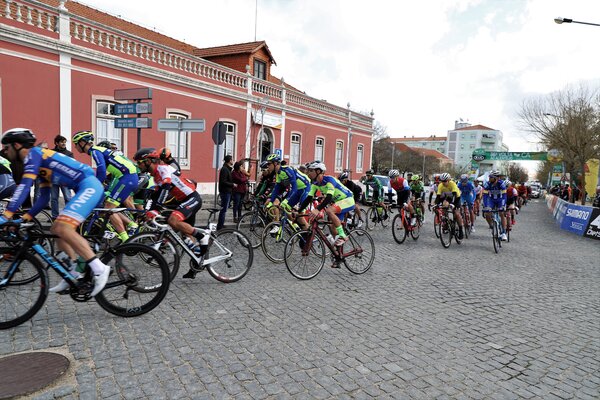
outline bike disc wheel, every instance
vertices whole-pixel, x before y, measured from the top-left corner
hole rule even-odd
[[[306,280],[314,278],[323,268],[325,261],[327,248],[320,237],[310,231],[301,231],[294,234],[286,244],[285,253],[285,263],[288,270],[296,279]],[[312,237],[311,241],[307,244],[306,239]]]
[[[371,267],[374,261],[375,253],[375,249],[374,242],[370,234],[366,231],[362,229],[356,229],[348,234],[348,241],[344,244],[343,249],[344,254],[349,253],[351,254],[344,256],[343,262],[348,270],[355,274],[362,274],[368,271]]]
[[[239,220],[236,227],[238,231],[242,232],[250,241],[253,248],[258,248],[261,244],[262,238],[262,234],[266,224],[262,217],[255,212],[249,212],[242,215]]]
[[[45,269],[37,258],[31,254],[26,252],[20,255],[17,268],[9,281],[0,286],[0,330],[7,329],[17,326],[31,319],[42,307],[48,295],[48,280],[47,273]],[[6,251],[0,255],[0,280],[8,278],[8,272],[14,261],[14,257],[11,257],[10,249],[2,249]]]
[[[393,237],[398,244],[402,244],[405,240],[407,235],[407,231],[404,226],[401,213],[397,213],[394,217],[391,225]]]
[[[249,271],[253,261],[253,248],[249,238],[240,231],[233,229],[221,229],[213,234],[209,241],[209,246],[207,252],[204,257],[204,265],[211,276],[221,282],[228,283],[236,282],[244,277]]]
[[[106,253],[101,258],[102,262],[112,268],[107,284],[103,290],[95,296],[96,302],[108,312],[121,317],[134,317],[147,313],[159,305],[169,291],[170,275],[167,263],[160,253],[152,248],[140,243],[125,243]],[[150,265],[146,261],[150,258],[154,260]]]
[[[172,239],[165,235],[161,235],[158,233],[147,232],[145,233],[139,233],[130,237],[127,243],[140,243],[150,247],[159,252],[163,257],[167,263],[170,273],[170,280],[172,281],[176,276],[179,269],[181,257],[178,246]],[[146,262],[150,264],[157,261],[149,257]],[[141,254],[140,257],[146,257],[146,254]]]
[[[283,263],[285,256],[285,248],[286,244],[294,233],[287,222],[282,227],[282,223],[278,221],[273,221],[267,225],[263,231],[261,244],[264,255],[271,261],[275,263]],[[278,232],[274,234],[269,233],[275,227],[279,227]]]

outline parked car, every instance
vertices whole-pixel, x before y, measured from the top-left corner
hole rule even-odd
[[[380,193],[380,198],[383,197],[384,201],[389,203],[390,202],[395,204],[397,196],[396,191],[392,189],[389,183],[389,177],[384,175],[374,175],[375,178],[379,180],[383,188],[383,193]],[[357,184],[361,187],[363,191],[361,201],[361,203],[365,205],[371,203],[372,199],[372,188],[370,187],[367,188],[363,183],[366,178],[365,176],[362,176]]]
[[[531,198],[540,198],[542,193],[542,190],[541,185],[537,185],[533,184],[531,186],[530,184],[531,190]]]

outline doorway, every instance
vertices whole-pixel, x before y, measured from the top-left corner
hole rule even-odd
[[[268,128],[262,128],[261,134],[259,138],[259,142],[260,160],[262,161],[266,160],[267,156],[273,152],[273,132]]]

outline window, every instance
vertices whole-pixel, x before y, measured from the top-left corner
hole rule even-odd
[[[255,59],[254,61],[254,65],[253,76],[260,79],[265,80],[266,80],[266,63]]]
[[[179,142],[178,144],[177,131],[166,131],[166,146],[171,150],[173,158],[177,160],[182,168],[189,169],[190,141],[191,141],[190,132],[184,131],[179,132]],[[172,119],[189,119],[188,115],[177,113],[169,113],[167,118]]]
[[[361,172],[363,169],[363,162],[364,146],[362,145],[358,145],[357,150],[356,169],[357,172]]]
[[[335,170],[337,171],[341,171],[343,166],[343,142],[341,141],[336,141],[335,165]]]
[[[116,144],[118,149],[125,152],[123,130],[114,127],[114,120],[119,116],[114,114],[114,103],[103,101],[96,101],[96,143],[107,140]]]
[[[315,144],[315,155],[314,160],[316,160],[323,161],[324,155],[324,139],[322,138],[317,138]]]
[[[225,155],[231,155],[235,160],[235,140],[236,126],[234,123],[222,121],[224,123],[226,130],[226,135],[225,140],[221,146],[219,146],[219,155],[216,154],[217,147],[218,146],[214,145],[213,156],[214,156],[213,163],[213,167],[220,166],[222,162]]]
[[[300,156],[301,140],[301,136],[298,134],[293,134],[291,135],[290,158],[290,164],[293,165],[299,165],[300,163]]]

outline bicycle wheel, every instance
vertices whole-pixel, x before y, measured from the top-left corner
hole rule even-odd
[[[414,239],[412,240],[416,240],[419,238],[420,234],[420,230],[422,223],[420,217],[417,217],[416,224],[417,225],[413,226],[411,232],[410,230],[411,237]]]
[[[465,239],[468,239],[468,237],[470,229],[470,220],[468,215],[467,214],[469,213],[468,209],[466,210],[463,208],[461,215],[462,215],[463,223],[463,234]]]
[[[253,211],[243,214],[239,220],[237,226],[237,230],[243,233],[249,239],[251,244],[253,248],[258,248],[261,244],[262,238],[262,234],[266,224],[262,217],[256,212]]]
[[[23,253],[17,261],[18,265],[12,277],[8,278],[8,272],[14,261],[14,257],[11,257],[11,249],[2,249],[6,251],[0,255],[0,280],[8,279],[8,281],[0,285],[0,329],[8,329],[19,325],[31,319],[42,307],[48,295],[48,279],[46,270],[40,261],[33,255],[27,252]]]
[[[293,234],[294,232],[287,221],[284,225],[278,221],[273,221],[267,225],[263,231],[261,244],[264,255],[271,261],[275,263],[283,263],[285,256],[285,246]],[[269,233],[275,227],[279,228],[277,233]]]
[[[439,214],[436,212],[435,211],[433,222],[434,232],[436,236],[436,238],[440,238],[439,227],[440,223],[439,222]]]
[[[370,234],[366,231],[362,229],[355,229],[348,234],[348,241],[344,244],[343,251],[345,255],[343,262],[348,270],[355,274],[362,274],[369,270],[374,262],[375,252],[375,248],[373,240]]]
[[[379,220],[377,212],[376,207],[371,207],[367,213],[367,229],[371,231],[374,230]]]
[[[405,240],[407,236],[407,231],[405,228],[402,217],[402,210],[396,215],[395,215],[393,219],[391,224],[393,237],[398,244],[402,244]]]
[[[462,243],[462,239],[460,239],[459,234],[459,228],[457,222],[454,220],[451,221],[451,226],[452,236],[454,239],[456,243],[460,245]],[[463,226],[463,236],[465,230]]]
[[[152,248],[140,243],[125,243],[104,254],[101,258],[102,262],[112,268],[107,285],[95,298],[97,303],[108,312],[121,317],[134,317],[147,313],[159,305],[168,292],[170,280],[168,264],[160,253]],[[151,264],[146,263],[148,259],[154,260]]]
[[[363,229],[367,229],[368,225],[368,219],[367,212],[365,209],[361,208],[360,211],[360,216],[357,227]]]
[[[387,212],[387,214],[381,214],[380,223],[382,227],[382,228],[386,228],[389,224],[389,222],[390,212]]]
[[[443,216],[438,227],[438,231],[440,240],[444,248],[448,248],[450,246],[453,233],[452,231],[451,222],[447,217]]]
[[[292,275],[298,279],[305,280],[311,279],[317,275],[323,268],[325,261],[327,248],[320,237],[310,231],[301,231],[295,233],[286,244],[285,251],[285,263],[288,270]],[[313,238],[307,244],[306,238]]]
[[[222,229],[211,235],[209,242],[209,246],[203,262],[211,276],[221,282],[228,283],[235,282],[241,279],[248,273],[253,261],[253,250],[249,238],[240,231],[233,229]]]
[[[492,237],[495,254],[499,252],[500,244],[498,224],[496,220],[493,221],[492,230]]]
[[[181,257],[180,250],[176,242],[174,242],[170,237],[160,234],[161,233],[143,232],[130,237],[127,243],[140,243],[150,247],[159,252],[163,257],[167,263],[170,273],[170,280],[172,281],[176,276],[179,269]],[[154,263],[157,261],[151,258],[145,260],[149,264]],[[145,257],[145,254],[142,254],[141,257]]]

